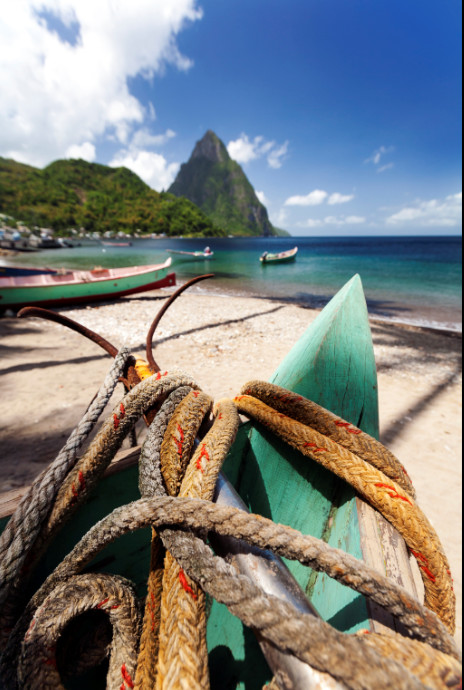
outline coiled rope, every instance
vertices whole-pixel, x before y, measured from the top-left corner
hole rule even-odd
[[[399,463],[387,452],[378,457],[379,444],[341,420],[286,390],[254,382],[246,385],[237,399],[217,402],[210,422],[211,401],[190,377],[180,372],[160,372],[143,380],[125,395],[81,458],[53,492],[54,499],[44,512],[41,548],[87,496],[138,418],[156,404],[159,408],[141,452],[139,485],[143,499],[117,509],[92,528],[41,586],[20,615],[1,623],[4,628],[14,624],[0,660],[0,674],[4,687],[61,687],[57,665],[56,642],[64,625],[80,610],[106,611],[113,626],[108,687],[208,688],[205,636],[204,592],[210,594],[268,641],[352,688],[394,687],[399,688],[458,688],[461,670],[459,655],[451,635],[454,620],[453,597],[446,574],[448,568],[441,544],[414,502],[412,489]],[[413,599],[407,592],[355,558],[319,540],[255,515],[214,505],[210,501],[221,465],[234,441],[241,411],[279,434],[288,443],[316,461],[326,463],[384,513],[418,551],[423,566],[434,576],[433,588],[426,583],[426,608]],[[290,605],[267,594],[222,559],[214,555],[205,541],[208,532],[232,536],[320,570],[371,598],[401,620],[411,637],[383,635],[345,635],[317,618],[296,612]],[[151,565],[142,632],[140,636],[138,606],[126,583],[101,575],[94,581],[78,574],[104,546],[128,531],[152,525],[153,531]],[[7,575],[9,588],[35,545],[20,557],[11,558],[12,528],[2,540],[0,572]],[[323,416],[325,432],[312,430],[313,416]],[[34,486],[22,509],[38,493]],[[18,525],[25,519],[15,514],[12,525]],[[127,362],[128,352],[123,352],[121,361]],[[272,684],[279,687],[278,674]],[[366,483],[379,490],[366,489]]]
[[[92,575],[78,575],[57,586],[37,610],[31,626],[24,637],[18,671],[18,679],[21,687],[30,689],[37,688],[63,688],[56,662],[56,648],[60,635],[70,621],[85,611],[102,610],[108,614],[113,631],[110,647],[110,665],[107,677],[107,687],[120,687],[122,679],[128,679],[134,675],[139,632],[140,614],[134,592],[130,582],[120,577],[91,574]],[[41,670],[39,674],[35,673],[38,666]]]
[[[364,460],[360,451],[356,453],[346,447],[340,438],[338,443],[315,429],[272,408],[253,396],[244,394],[234,398],[239,411],[258,421],[274,432],[283,440],[306,456],[314,460],[350,484],[399,531],[417,560],[424,582],[426,605],[438,615],[452,634],[455,629],[455,598],[449,564],[435,530],[414,500],[392,477],[393,472],[397,472],[396,465],[384,467],[388,475],[373,466],[371,453],[366,454]],[[272,394],[288,396],[288,391],[268,385]],[[243,390],[253,390],[248,383]],[[317,423],[317,416],[312,416],[312,421]],[[349,445],[353,445],[348,433]],[[261,384],[262,391],[266,384]],[[332,426],[337,428],[335,421]]]

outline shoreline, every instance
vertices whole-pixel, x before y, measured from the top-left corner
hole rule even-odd
[[[249,298],[285,304],[292,304],[303,309],[320,312],[324,308],[325,304],[318,306],[312,305],[300,299],[282,296],[276,296],[260,295],[255,293],[242,291],[233,288],[227,289],[212,285],[205,282],[188,290],[192,294],[197,291],[198,294],[213,295],[220,298],[236,297],[245,299]],[[460,311],[461,320],[455,322],[447,327],[444,323],[435,321],[429,321],[420,318],[416,319],[406,320],[401,319],[395,316],[383,316],[369,310],[369,300],[367,300],[368,312],[370,322],[375,322],[395,325],[406,328],[413,328],[440,333],[451,336],[462,337],[462,312]],[[172,292],[185,282],[178,280],[176,288],[172,288]],[[401,309],[400,304],[397,309]]]
[[[429,325],[425,325],[385,318],[383,319],[377,316],[373,316],[369,315],[369,322],[372,324],[387,324],[408,330],[412,330],[418,332],[423,332],[439,334],[440,335],[462,339],[462,329],[444,328],[440,326]]]
[[[219,243],[214,260],[197,262],[173,261],[172,268],[180,285],[195,275],[211,271],[216,273],[214,280],[202,282],[198,289],[200,293],[246,298],[261,298],[282,303],[292,303],[308,309],[322,309],[335,292],[356,273],[360,275],[364,285],[370,318],[387,322],[454,332],[462,333],[461,272],[456,264],[430,263],[430,278],[424,279],[424,267],[419,266],[416,279],[413,264],[410,268],[413,274],[410,284],[405,278],[404,272],[412,257],[406,252],[405,264],[391,266],[385,275],[373,272],[366,261],[369,254],[362,250],[345,263],[341,256],[335,259],[336,272],[332,275],[325,271],[315,270],[317,251],[312,255],[312,243],[302,247],[302,260],[288,273],[259,271],[253,258],[258,251],[255,240],[242,249],[242,243],[231,240],[225,245]],[[175,240],[180,248],[182,240],[163,237],[161,249],[152,240],[134,240],[133,246],[125,251],[120,250],[103,255],[88,247],[45,251],[39,257],[29,260],[16,255],[11,257],[11,264],[51,265],[58,269],[62,262],[69,267],[77,265],[84,270],[102,262],[106,265],[130,265],[146,262],[149,254],[153,255],[152,262],[160,262],[160,251],[165,259],[164,246]],[[229,244],[231,249],[238,247],[232,253],[232,264],[227,262]],[[330,267],[331,254],[327,251],[327,260]],[[301,238],[303,244],[314,238]],[[450,260],[448,253],[444,261]]]
[[[398,458],[407,469],[416,487],[419,503],[436,529],[451,563],[458,600],[458,624],[457,641],[461,641],[461,486],[462,414],[461,334],[370,319],[378,375],[380,439]],[[111,366],[111,359],[93,343],[55,323],[41,320],[5,317],[0,320],[0,391],[3,402],[0,429],[3,461],[0,465],[1,493],[29,484],[54,457],[80,418]],[[213,399],[236,396],[248,380],[270,378],[280,362],[320,311],[280,301],[254,297],[218,296],[208,291],[195,291],[195,287],[183,294],[162,317],[154,337],[154,358],[164,370],[181,369],[188,372]],[[112,303],[63,310],[64,314],[98,332],[118,348],[125,342],[135,354],[144,358],[146,334],[153,318],[174,289],[170,288],[147,294],[123,298]],[[119,387],[108,409],[112,410],[121,396]]]

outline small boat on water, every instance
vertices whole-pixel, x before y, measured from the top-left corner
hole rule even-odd
[[[275,522],[290,525],[304,535],[311,535],[350,554],[400,584],[407,607],[411,607],[406,590],[419,599],[407,549],[400,535],[346,482],[315,461],[318,452],[326,450],[313,443],[313,459],[272,435],[267,425],[251,420],[241,424],[225,463],[215,492],[218,504],[237,505],[223,496],[233,486],[249,510]],[[269,381],[276,386],[273,395],[285,406],[289,396],[300,402],[307,397],[333,413],[331,420],[350,444],[362,431],[378,438],[377,376],[367,310],[359,277],[355,277],[333,298],[283,360]],[[214,600],[208,603],[206,638],[208,650],[211,689],[259,690],[278,672],[286,679],[284,688],[330,690],[352,688],[398,687],[393,682],[389,685],[363,681],[363,668],[358,669],[361,682],[344,685],[342,672],[337,665],[325,672],[271,644],[259,640],[223,605]],[[394,617],[366,597],[336,581],[317,567],[312,570],[293,559],[287,563],[295,581],[293,594],[281,591],[279,599],[294,601],[291,596],[311,599],[311,617],[320,617],[331,624],[325,627],[345,633],[388,631],[384,638],[392,640],[401,628]],[[119,453],[95,491],[76,511],[54,540],[53,545],[41,566],[39,581],[56,567],[93,524],[118,507],[140,498],[137,462],[141,449],[137,447]],[[138,530],[106,545],[91,565],[92,572],[110,572],[132,580],[138,597],[146,597],[151,548],[151,530]],[[250,554],[246,543],[232,537],[228,542],[210,538],[215,553],[227,552],[240,571],[253,581],[261,567],[268,569],[268,579],[280,586],[286,577],[269,552],[251,548],[253,560],[246,571],[242,559]],[[0,497],[0,533],[24,490]],[[172,607],[181,595],[197,599],[182,569],[173,586]],[[455,672],[446,671],[432,688],[458,688]],[[364,635],[338,635],[337,642],[343,649],[337,658],[349,661],[350,652],[344,650],[342,638],[363,644]],[[381,657],[387,676],[398,671],[394,652]],[[110,422],[111,433],[118,428],[126,414],[122,402]],[[133,687],[133,678],[128,671],[129,660],[124,657],[123,686]],[[86,486],[81,474],[72,486],[73,501]],[[148,628],[154,625],[153,603],[147,596]],[[55,645],[43,665],[56,667]],[[240,591],[232,590],[230,608],[238,607]],[[94,689],[102,686],[88,674],[85,687]],[[93,609],[104,608],[109,598],[94,599]],[[399,651],[400,674],[410,673]],[[321,639],[307,639],[310,649],[321,647]],[[321,651],[328,660],[337,651],[332,646]],[[267,523],[259,517],[257,532],[268,529]],[[25,643],[36,621],[24,627]],[[398,495],[387,485],[391,504]],[[249,383],[235,401],[241,405]],[[400,648],[411,640],[398,635]],[[292,630],[292,644],[302,633]],[[338,561],[333,570],[341,573],[344,568]],[[289,539],[280,535],[277,541],[281,546]],[[308,562],[316,562],[312,551],[308,552]],[[375,586],[370,586],[369,596],[377,595]],[[412,686],[405,681],[400,687],[417,687],[413,679]],[[157,381],[169,374],[158,372]],[[109,603],[108,608],[117,609],[119,604]],[[196,469],[203,471],[199,456]],[[203,453],[205,444],[200,440],[199,449]],[[291,420],[299,419],[296,410]],[[268,622],[269,629],[278,623]],[[425,672],[429,674],[429,657]]]
[[[112,247],[117,247],[117,248],[121,247],[125,247],[132,246],[132,242],[128,241],[120,242],[102,241],[101,244],[105,246]]]
[[[210,259],[214,257],[214,253],[209,247],[205,247],[204,251],[195,251],[191,252],[178,250],[166,249],[166,252],[173,255],[177,255],[181,256],[185,258],[198,259]]]
[[[118,298],[176,284],[175,273],[167,273],[172,263],[169,257],[163,264],[116,268],[107,268],[97,267],[89,271],[81,271],[75,270],[25,275],[11,275],[0,278],[0,310],[7,308],[19,308],[26,305],[37,306],[64,306],[81,303],[87,303]]]
[[[274,253],[264,252],[260,257],[260,262],[264,265],[270,264],[285,263],[295,261],[298,250],[298,246],[293,248],[279,253]]]

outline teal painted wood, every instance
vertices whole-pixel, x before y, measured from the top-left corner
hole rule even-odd
[[[56,567],[93,525],[118,507],[140,498],[138,487],[138,467],[134,465],[119,473],[104,477],[99,484],[97,492],[90,495],[86,503],[79,508],[70,520],[56,536],[51,546],[47,551],[34,574],[29,587],[34,592],[51,571]],[[151,529],[148,528],[126,535],[107,547],[87,566],[86,571],[115,573],[126,577],[136,584],[138,596],[146,595],[146,583],[148,576],[151,545]],[[9,518],[2,518],[0,522],[0,532],[2,532]]]
[[[78,509],[72,518],[56,536],[34,573],[25,593],[25,602],[29,599],[47,577],[94,524],[118,507],[140,498],[138,487],[138,466],[134,465],[125,469],[121,472],[103,478],[99,484],[97,493],[92,494],[86,503]],[[107,547],[85,568],[85,572],[103,572],[120,575],[127,578],[136,585],[136,592],[139,597],[145,597],[149,569],[151,545],[151,528],[146,528],[125,535]],[[80,690],[100,690],[106,687],[107,662],[103,663],[80,676],[66,681],[66,688]],[[0,523],[0,534],[5,528],[8,518],[1,518]]]
[[[306,334],[301,338],[278,368],[271,380],[313,400],[377,438],[379,433],[377,377],[372,340],[364,294],[359,276],[355,276],[333,299]],[[313,604],[323,617],[339,629],[351,632],[367,625],[367,612],[361,598],[345,587],[322,575],[309,579],[305,587],[305,575],[301,566],[292,564],[290,568],[310,597]],[[329,480],[316,464],[312,462],[316,475],[323,476],[324,488],[321,495],[331,503],[329,521],[317,524],[327,542],[362,559],[354,491],[342,481],[331,475]],[[308,524],[295,505],[290,518],[297,522],[291,525],[300,529],[298,523]],[[285,518],[285,502],[276,506],[273,519],[279,522]],[[263,457],[259,444],[264,442],[258,439],[254,448],[258,457]],[[307,499],[313,501],[319,492],[317,487]],[[312,479],[311,486],[315,488],[319,480]],[[312,519],[308,529],[314,529]]]
[[[342,481],[276,439],[262,427],[253,428],[249,425],[242,430],[224,466],[224,472],[232,482],[250,510],[323,539],[357,557],[362,557],[355,496],[353,490]],[[286,357],[270,380],[315,401],[374,436],[378,436],[377,376],[366,306],[360,278],[356,275],[329,303]],[[293,562],[286,563],[323,618],[342,631],[351,631],[368,626],[367,608],[363,598],[330,579]],[[208,623],[208,642],[211,653],[212,676],[217,672],[214,666],[215,647],[221,629],[228,630],[228,652],[222,651],[221,662],[225,678],[238,667],[255,666],[259,648],[247,639],[224,607],[213,602]],[[249,685],[241,676],[236,688],[257,689],[271,676],[262,670]],[[231,641],[231,630],[236,630],[235,638]]]

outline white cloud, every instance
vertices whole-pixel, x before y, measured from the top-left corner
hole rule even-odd
[[[158,191],[168,188],[174,180],[180,166],[178,162],[168,163],[163,155],[145,149],[161,146],[177,135],[169,128],[164,134],[152,135],[147,129],[139,129],[134,134],[127,147],[117,152],[108,165],[114,167],[125,166],[137,174],[150,186]]]
[[[386,222],[391,225],[406,225],[412,222],[416,225],[424,226],[456,227],[462,224],[462,192],[450,195],[442,199],[434,199],[427,201],[417,200],[413,206],[406,207],[387,218]]]
[[[276,226],[279,227],[283,226],[287,224],[288,218],[287,211],[283,208],[281,208],[277,213],[273,213],[270,218],[271,222]]]
[[[230,157],[240,164],[245,164],[251,161],[265,156],[267,160],[269,167],[276,169],[281,167],[283,158],[286,154],[288,149],[288,141],[279,146],[273,141],[267,141],[261,136],[257,136],[252,140],[243,132],[239,138],[228,143],[227,148]]]
[[[145,151],[126,150],[118,153],[110,163],[110,166],[115,167],[123,166],[129,168],[145,181],[149,186],[158,191],[165,190],[171,185],[180,167],[178,163],[168,163],[164,156],[157,153]]]
[[[354,216],[348,216],[344,218],[344,223],[347,224],[362,224],[366,222],[366,218],[361,216],[357,216],[353,215]]]
[[[344,195],[338,192],[330,194],[324,190],[316,189],[306,195],[297,195],[289,197],[285,202],[285,206],[313,206],[323,204],[326,200],[328,205],[336,205],[349,202],[354,199],[354,195]]]
[[[85,142],[80,145],[73,145],[68,148],[65,154],[65,158],[74,159],[82,159],[91,162],[95,161],[96,157],[96,150],[94,144],[89,142]]]
[[[170,140],[176,136],[176,133],[172,130],[168,129],[164,134],[154,135],[144,128],[142,128],[135,132],[131,142],[131,146],[138,149],[141,148],[146,148],[159,147],[165,145]]]
[[[361,216],[352,216],[327,216],[322,219],[316,219],[310,218],[297,224],[298,227],[311,228],[320,227],[324,225],[328,226],[356,225],[366,223],[366,218]]]
[[[319,219],[314,219],[310,218],[305,221],[298,223],[297,224],[298,227],[305,227],[310,228],[319,227],[323,225],[323,220]]]
[[[379,164],[383,156],[393,151],[394,147],[391,146],[387,147],[382,145],[376,150],[373,153],[370,157],[365,160],[365,163],[369,163],[371,162],[375,165]]]
[[[287,154],[289,142],[287,140],[283,145],[277,148],[272,148],[267,158],[268,163],[271,168],[275,169],[279,169],[282,165],[282,158]]]
[[[380,166],[380,163],[384,156],[394,151],[394,146],[385,147],[387,146],[380,146],[371,156],[364,161],[366,163],[373,163],[377,168],[376,172],[381,173],[393,168],[395,163],[389,162]]]
[[[200,19],[202,15],[195,0],[139,0],[135,3],[130,0],[98,0],[23,0],[10,3],[0,22],[0,85],[2,96],[0,100],[0,154],[37,165],[43,165],[66,154],[74,146],[97,145],[100,137],[112,137],[124,145],[129,141],[134,129],[153,119],[155,112],[152,103],[145,108],[129,91],[128,78],[140,75],[149,80],[169,63],[182,71],[191,67],[191,61],[181,55],[176,44],[176,37],[188,23]]]
[[[346,203],[354,199],[354,195],[345,195],[338,193],[334,193],[329,196],[327,203],[330,205],[334,205]]]
[[[316,189],[305,196],[301,196],[297,195],[290,197],[285,201],[285,206],[310,206],[319,205],[323,203],[326,199],[328,197],[328,193],[325,191]]]
[[[269,201],[265,195],[266,194],[262,191],[259,191],[255,190],[255,193],[259,201],[265,206],[269,205]]]
[[[394,167],[394,163],[392,162],[389,163],[379,167],[377,170],[377,173],[381,173],[393,168]]]
[[[247,135],[243,134],[236,140],[228,142],[227,148],[229,155],[237,162],[241,164],[247,163],[259,157],[258,151],[259,143],[262,138],[257,136],[253,141],[250,141]]]

